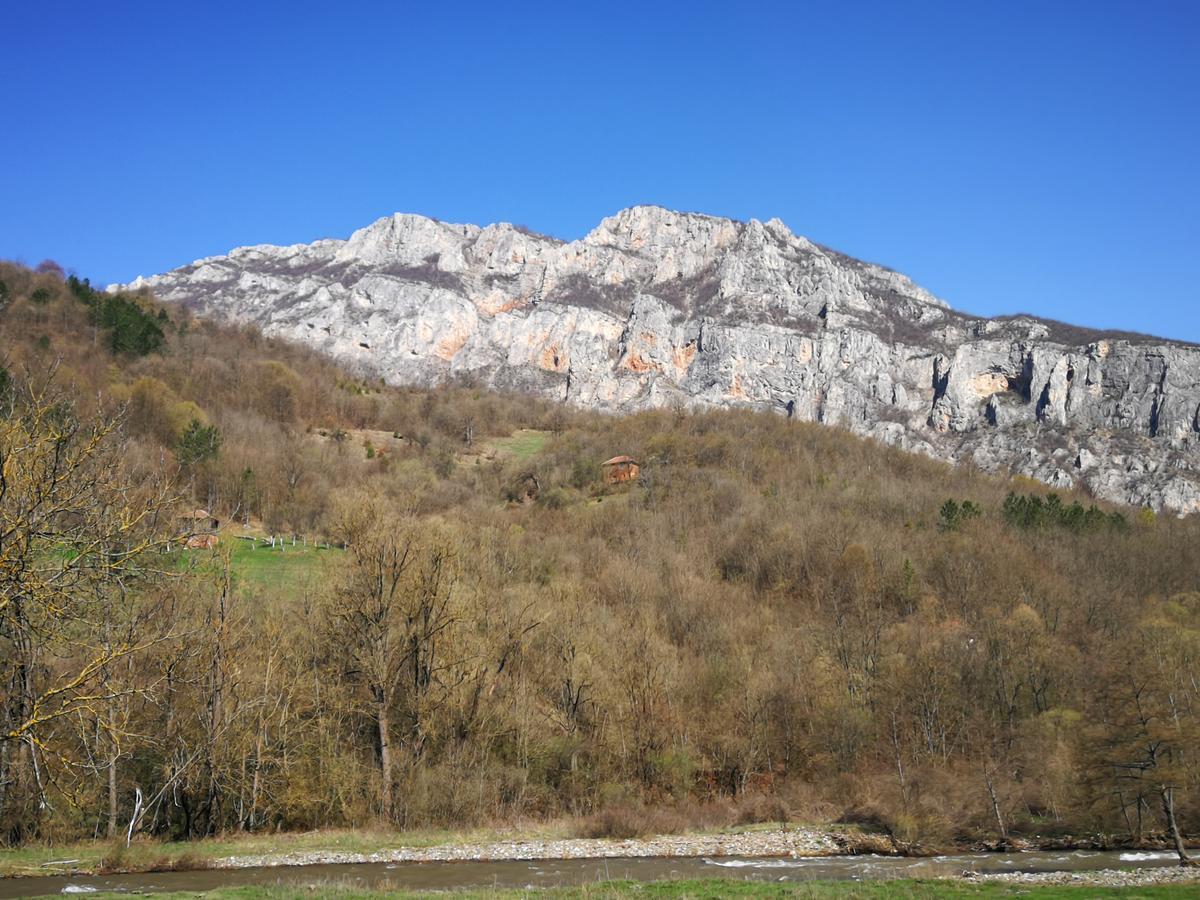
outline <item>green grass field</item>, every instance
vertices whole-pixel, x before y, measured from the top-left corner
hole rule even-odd
[[[549,900],[605,900],[632,897],[660,900],[719,900],[730,897],[781,900],[919,900],[958,900],[962,898],[984,898],[1035,897],[1041,900],[1084,900],[1088,898],[1125,898],[1129,900],[1169,900],[1196,896],[1200,886],[1194,883],[1155,887],[1116,888],[975,884],[952,881],[896,881],[865,883],[841,882],[816,882],[805,884],[787,884],[711,879],[649,882],[605,882],[573,888],[545,889],[493,889],[445,892],[368,890],[355,887],[327,884],[286,887],[251,886],[221,889],[206,893],[144,894],[140,896],[176,898],[202,896],[216,900],[287,900],[291,898],[321,896],[357,900],[377,900],[383,898],[453,897],[457,900],[514,900],[527,897]]]
[[[220,536],[220,549],[230,553],[232,574],[235,584],[251,588],[285,588],[297,590],[315,582],[322,577],[329,564],[340,558],[343,551],[337,548],[321,549],[310,544],[306,547],[301,544],[283,546],[278,541],[275,549],[260,541],[252,542],[226,532]],[[219,565],[217,551],[184,550],[178,553],[178,565],[181,570],[191,566],[208,567]]]
[[[537,454],[542,450],[550,437],[550,432],[530,429],[522,429],[505,438],[496,438],[486,442],[485,446],[493,451],[499,456],[505,456],[518,459],[525,459]]]

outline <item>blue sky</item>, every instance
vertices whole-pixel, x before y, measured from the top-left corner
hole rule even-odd
[[[851,254],[900,269],[962,310],[985,314],[1026,311],[1089,325],[1127,328],[1200,341],[1200,3],[1020,2],[707,3],[691,2],[575,4],[425,3],[10,3],[5,10],[0,94],[7,124],[0,142],[0,256],[34,263],[48,256],[98,282],[132,279],[248,243],[289,243],[342,235],[396,210],[456,221],[512,221],[570,240],[622,207],[644,202],[741,218],[780,216],[794,231]]]

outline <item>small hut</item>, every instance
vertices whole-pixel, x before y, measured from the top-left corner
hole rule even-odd
[[[204,509],[194,509],[183,513],[180,517],[180,531],[179,538],[186,549],[212,549],[217,546],[219,539],[217,533],[220,527],[220,521]]]
[[[604,483],[609,484],[616,484],[636,480],[639,476],[640,466],[632,457],[625,455],[620,455],[601,463]]]
[[[221,523],[206,510],[202,509],[196,509],[184,513],[181,517],[183,528],[187,533],[192,534],[218,531]]]

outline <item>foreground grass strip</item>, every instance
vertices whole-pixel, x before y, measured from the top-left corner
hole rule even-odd
[[[1126,900],[1172,900],[1196,897],[1200,887],[1197,883],[1144,887],[1076,887],[962,883],[954,881],[884,881],[868,883],[834,882],[783,884],[715,879],[648,882],[615,881],[573,888],[451,891],[401,891],[373,890],[328,883],[282,887],[244,886],[199,893],[143,894],[139,896],[161,898],[205,897],[214,900],[287,900],[317,896],[354,900],[433,898],[448,897],[457,900],[514,900],[527,897],[548,900],[613,900],[630,897],[669,900],[720,900],[727,897],[762,898],[769,900],[901,900],[1032,897],[1042,900],[1080,900],[1111,897]],[[116,898],[127,895],[94,893],[94,897]]]

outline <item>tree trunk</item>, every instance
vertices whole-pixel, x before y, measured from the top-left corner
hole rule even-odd
[[[0,741],[0,813],[6,812],[7,794],[7,789],[10,781],[9,766],[9,741]]]
[[[1003,818],[997,794],[995,790],[993,782],[990,776],[985,776],[988,791],[994,813],[1002,840],[1008,842],[1008,833],[1006,825]]]
[[[116,736],[116,718],[113,706],[116,701],[110,699],[108,703],[107,715],[108,719],[108,739],[111,746],[111,752],[108,765],[108,809],[107,838],[114,839],[118,829],[118,763],[119,753]]]
[[[109,758],[108,773],[108,812],[107,835],[109,839],[114,838],[117,832],[118,824],[117,761],[117,755],[115,754]]]
[[[209,836],[218,830],[222,800],[219,779],[218,741],[222,730],[224,715],[225,647],[230,595],[230,575],[227,563],[222,586],[211,624],[214,634],[209,670],[209,687],[205,766],[206,793],[204,803],[204,833]]]
[[[385,699],[377,704],[377,718],[380,748],[381,782],[381,806],[384,814],[389,822],[394,821],[395,809],[394,805],[393,772],[392,750],[390,736],[390,717],[387,703]]]
[[[893,713],[891,717],[891,735],[895,762],[903,807],[907,810],[908,804],[908,793],[898,729],[897,716]]]
[[[1175,814],[1174,801],[1174,787],[1164,785],[1160,789],[1160,793],[1163,809],[1174,845],[1182,866],[1193,866],[1198,864],[1189,857],[1185,849],[1181,834],[1179,830]]]
[[[1121,812],[1126,824],[1126,827],[1131,841],[1135,841],[1135,827],[1129,814],[1127,805],[1123,791],[1118,791],[1117,795],[1121,808]]]

